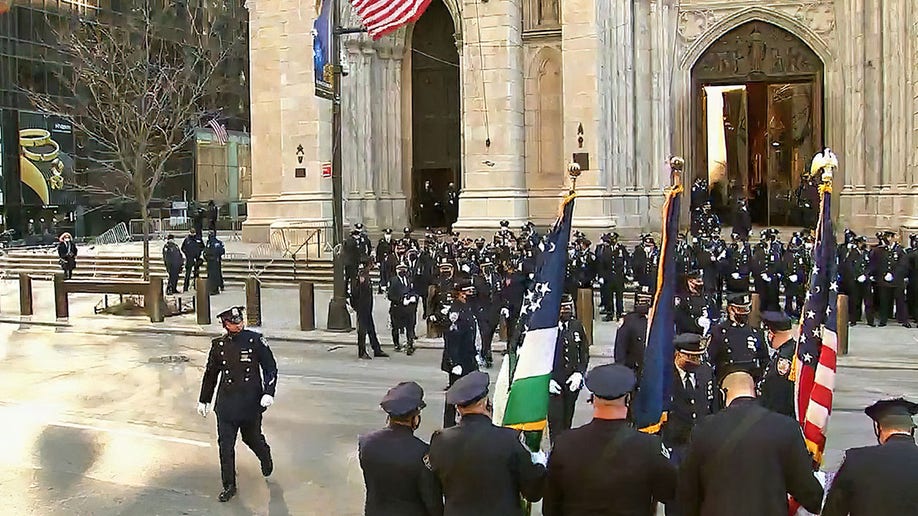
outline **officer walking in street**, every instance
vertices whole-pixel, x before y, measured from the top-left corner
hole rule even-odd
[[[198,233],[197,234],[193,228],[182,242],[181,250],[185,258],[185,274],[183,291],[188,292],[191,278],[198,278],[199,274],[199,268],[201,264],[201,256],[204,250],[204,245]]]
[[[214,409],[217,419],[218,442],[223,490],[219,496],[219,502],[226,502],[236,494],[235,447],[237,433],[241,433],[242,440],[255,454],[260,461],[262,474],[266,477],[271,475],[273,468],[271,453],[262,431],[262,413],[273,404],[278,373],[275,359],[263,336],[259,333],[244,329],[243,307],[234,306],[217,315],[227,333],[212,341],[204,372],[198,406],[198,412],[202,417],[206,416],[216,391]]]
[[[478,294],[481,299],[479,306],[478,322],[481,339],[481,347],[480,354],[485,366],[489,368],[493,366],[492,343],[501,317],[509,316],[509,310],[504,300],[503,291],[503,281],[501,277],[496,271],[491,256],[486,254],[482,259],[481,266],[481,273],[479,280],[481,287]]]
[[[915,428],[914,417],[918,412],[918,404],[901,398],[878,401],[865,409],[865,413],[874,421],[874,431],[879,445],[847,450],[844,461],[837,473],[828,494],[822,516],[893,516],[918,514],[918,447],[915,442]]]
[[[762,406],[768,409],[792,418],[796,416],[794,400],[794,384],[789,375],[793,362],[797,343],[792,330],[792,321],[786,313],[769,311],[762,313],[761,318],[767,332],[766,338],[770,344],[771,356],[762,381],[759,387]]]
[[[576,403],[583,385],[583,381],[589,362],[589,341],[582,323],[574,317],[574,299],[566,294],[562,298],[560,312],[560,326],[555,351],[555,355],[549,387],[548,423],[550,440],[553,445],[558,436],[571,428]]]
[[[775,516],[789,513],[788,494],[807,510],[817,515],[820,511],[824,492],[812,469],[812,460],[804,442],[799,426],[795,420],[765,409],[755,399],[755,375],[759,365],[749,361],[735,361],[716,373],[723,379],[720,385],[725,395],[725,409],[701,421],[692,432],[686,454],[679,471],[678,505],[683,516]]]
[[[627,421],[629,398],[637,383],[633,371],[621,365],[609,364],[593,368],[586,377],[586,385],[592,394],[593,418],[590,423],[560,435],[553,446],[548,465],[548,474],[543,505],[543,516],[614,515],[650,516],[656,514],[656,502],[670,503],[674,497],[676,482],[675,467],[667,458],[659,437],[642,433],[632,428]]]
[[[474,316],[467,302],[469,296],[474,295],[474,288],[469,281],[463,281],[455,286],[453,293],[453,301],[446,310],[445,325],[443,332],[444,344],[441,362],[441,370],[449,374],[449,386],[453,386],[460,378],[478,370],[478,351],[476,347],[476,324]],[[444,409],[444,428],[456,425],[456,406],[448,401]]]
[[[175,242],[173,234],[168,234],[162,251],[164,264],[167,272],[168,278],[166,289],[166,295],[177,293],[177,286],[184,259],[181,251]]]
[[[408,265],[402,261],[395,268],[397,273],[389,282],[387,295],[390,302],[390,323],[395,352],[401,352],[400,333],[404,332],[406,336],[406,353],[409,357],[414,354],[415,328],[417,320],[417,306],[421,295],[415,290],[412,279],[408,273]]]
[[[544,485],[546,456],[543,452],[532,453],[523,445],[518,430],[493,425],[491,418],[491,404],[488,398],[489,375],[485,372],[475,371],[456,381],[446,392],[446,404],[457,407],[461,419],[458,425],[436,431],[431,438],[427,463],[440,482],[445,500],[445,515],[505,516],[523,516],[520,497],[533,503],[541,499]]]
[[[363,473],[366,489],[365,516],[443,516],[443,503],[438,481],[426,466],[424,460],[429,450],[429,445],[414,435],[420,424],[422,411],[426,406],[423,389],[416,382],[403,382],[388,390],[380,405],[387,414],[387,427],[359,437],[358,449],[359,462]]]
[[[722,379],[731,365],[735,363],[748,363],[753,365],[751,373],[757,382],[760,380],[769,356],[763,335],[757,330],[752,328],[749,323],[749,315],[751,307],[751,295],[747,292],[732,292],[727,295],[728,308],[727,309],[728,319],[717,324],[711,331],[711,338],[708,350],[709,363],[713,366],[716,377]]]
[[[349,291],[349,303],[356,313],[357,325],[357,335],[358,359],[372,359],[366,348],[366,341],[368,337],[375,357],[385,358],[389,356],[381,348],[376,330],[373,314],[374,296],[372,282],[370,275],[370,261],[364,260],[359,265]]]

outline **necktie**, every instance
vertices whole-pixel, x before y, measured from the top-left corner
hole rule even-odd
[[[685,373],[684,384],[687,393],[693,396],[695,387],[693,377],[693,373]]]

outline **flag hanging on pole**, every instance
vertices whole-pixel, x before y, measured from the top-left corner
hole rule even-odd
[[[675,335],[674,306],[677,277],[675,249],[679,228],[682,186],[679,182],[668,191],[663,210],[662,242],[658,268],[656,293],[653,304],[648,316],[648,330],[641,377],[639,387],[632,406],[632,411],[635,427],[646,433],[656,433],[666,420],[666,410],[671,396],[673,367],[673,342]]]
[[[538,450],[542,434],[547,425],[547,418],[549,395],[549,382],[554,362],[556,341],[558,336],[559,315],[568,257],[568,248],[575,195],[571,194],[564,199],[561,206],[561,215],[547,236],[540,266],[535,273],[532,287],[525,295],[522,311],[530,316],[517,356],[502,421],[504,426],[527,431],[527,443],[533,451]]]
[[[405,25],[416,21],[422,16],[432,0],[351,0],[352,6],[366,27],[368,32],[372,39],[376,40],[396,30]]]
[[[815,467],[821,466],[826,445],[826,432],[833,401],[837,360],[837,300],[838,292],[837,253],[836,240],[831,216],[832,172],[838,165],[837,159],[830,149],[815,156],[811,169],[813,174],[822,174],[822,184],[820,188],[820,212],[814,249],[814,267],[811,274],[808,292],[801,317],[800,330],[792,373],[795,384],[795,401],[797,418],[801,426],[807,447],[813,458]],[[809,514],[792,499],[790,514]]]
[[[214,118],[209,121],[208,125],[213,131],[217,141],[221,145],[226,145],[228,138],[228,134],[226,128],[219,122]]]

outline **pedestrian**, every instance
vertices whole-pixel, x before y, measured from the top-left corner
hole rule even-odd
[[[426,406],[423,389],[416,382],[403,382],[388,390],[380,405],[387,414],[387,424],[385,428],[360,436],[358,447],[359,462],[363,473],[366,489],[365,516],[443,516],[443,502],[438,481],[424,462],[429,450],[429,445],[414,435],[420,424],[422,411]]]
[[[395,266],[396,274],[389,282],[387,295],[390,302],[390,323],[395,352],[401,352],[400,333],[404,332],[406,336],[406,355],[410,356],[414,354],[415,328],[417,321],[417,309],[420,295],[415,289],[412,278],[408,273],[408,265],[402,262]]]
[[[614,349],[614,360],[616,364],[620,364],[632,369],[640,382],[647,331],[647,318],[654,296],[648,287],[642,286],[635,295],[633,311],[625,315],[621,325],[616,333]]]
[[[217,315],[227,333],[213,341],[208,355],[199,398],[198,412],[202,417],[206,417],[216,391],[216,400],[213,407],[217,420],[218,443],[223,490],[219,496],[219,502],[226,502],[236,494],[235,447],[237,433],[241,433],[242,440],[255,454],[259,459],[263,476],[271,476],[274,467],[270,449],[262,432],[262,415],[273,404],[278,374],[275,358],[261,333],[244,328],[243,307],[233,306]]]
[[[878,401],[864,410],[874,422],[874,431],[879,445],[847,450],[844,461],[834,478],[822,515],[827,516],[893,516],[918,514],[918,449],[915,442],[915,425],[913,417],[918,413],[918,404],[901,398]]]
[[[206,212],[208,223],[208,230],[211,232],[216,233],[217,230],[218,208],[213,200],[209,200],[207,205]]]
[[[63,271],[65,280],[72,279],[73,271],[76,266],[76,259],[78,252],[77,245],[73,242],[70,232],[63,232],[59,238],[57,249],[59,257],[59,264]]]
[[[215,232],[210,232],[204,252],[204,257],[207,263],[207,287],[210,295],[218,295],[224,288],[224,282],[222,272],[222,258],[225,253],[224,243],[217,238]]]
[[[177,285],[184,261],[184,258],[181,251],[175,242],[173,234],[168,234],[162,252],[163,260],[168,277],[166,291],[167,295],[177,293]]]
[[[433,432],[427,463],[440,482],[445,500],[445,515],[505,516],[523,516],[521,497],[530,502],[541,500],[546,471],[545,466],[546,460],[544,452],[531,453],[523,444],[518,430],[493,425],[491,418],[491,405],[488,395],[489,378],[488,373],[477,371],[460,378],[446,392],[446,403],[456,406],[461,418],[458,425]]]
[[[589,342],[583,323],[574,317],[574,302],[571,296],[563,294],[560,310],[560,322],[549,388],[548,422],[550,442],[554,443],[558,436],[572,427],[575,406],[581,390],[589,362]]]
[[[544,516],[615,515],[650,516],[656,514],[656,502],[670,503],[674,496],[676,484],[676,468],[667,458],[659,437],[642,433],[631,427],[627,421],[628,405],[637,380],[632,370],[620,365],[610,364],[593,368],[587,376],[586,385],[592,394],[593,418],[588,424],[561,434],[554,445],[549,460],[543,512]]]
[[[685,456],[691,432],[696,424],[720,408],[720,397],[711,366],[704,361],[707,340],[700,335],[691,333],[683,333],[674,338],[674,368],[671,403],[666,420],[663,424],[661,434],[663,442],[670,452],[670,459],[677,467]],[[667,507],[667,514],[671,516],[677,512],[675,507]]]
[[[385,358],[389,356],[382,349],[376,332],[373,314],[374,296],[372,282],[370,275],[371,264],[370,260],[364,260],[359,265],[356,272],[349,290],[349,303],[356,313],[357,323],[357,336],[358,358],[363,359],[372,359],[366,348],[366,341],[368,337],[375,357]]]
[[[199,269],[202,262],[202,255],[205,246],[198,233],[193,228],[182,242],[181,250],[185,258],[185,263],[184,267],[185,271],[184,288],[185,293],[189,290],[190,281],[192,277],[196,279],[199,277]]]
[[[476,347],[476,324],[474,316],[468,304],[468,297],[474,295],[474,287],[466,280],[455,285],[452,295],[453,300],[445,310],[443,334],[444,344],[441,362],[441,370],[449,375],[448,385],[452,387],[460,378],[478,370],[478,351]],[[444,408],[444,428],[456,425],[456,407],[451,403],[447,402]]]
[[[686,454],[679,471],[678,506],[683,516],[775,516],[789,513],[788,495],[792,496],[803,508],[815,514],[820,512],[824,491],[812,468],[812,460],[804,442],[799,425],[792,419],[764,408],[756,400],[754,378],[759,365],[751,361],[733,363],[717,373],[721,377],[720,388],[724,391],[726,408],[698,423],[692,432]]]
[[[762,406],[768,409],[790,417],[796,417],[796,412],[794,400],[794,383],[790,376],[790,372],[796,351],[797,341],[792,330],[793,326],[790,318],[785,312],[763,312],[760,317],[767,331],[766,338],[770,344],[771,356],[762,381],[759,387]]]

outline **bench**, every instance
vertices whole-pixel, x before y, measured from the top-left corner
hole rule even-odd
[[[164,322],[163,303],[163,277],[152,276],[148,281],[136,281],[124,280],[106,281],[84,280],[64,280],[64,274],[54,274],[53,278],[56,318],[65,319],[69,317],[69,308],[68,295],[72,293],[138,295],[144,296],[144,303],[152,323]]]

